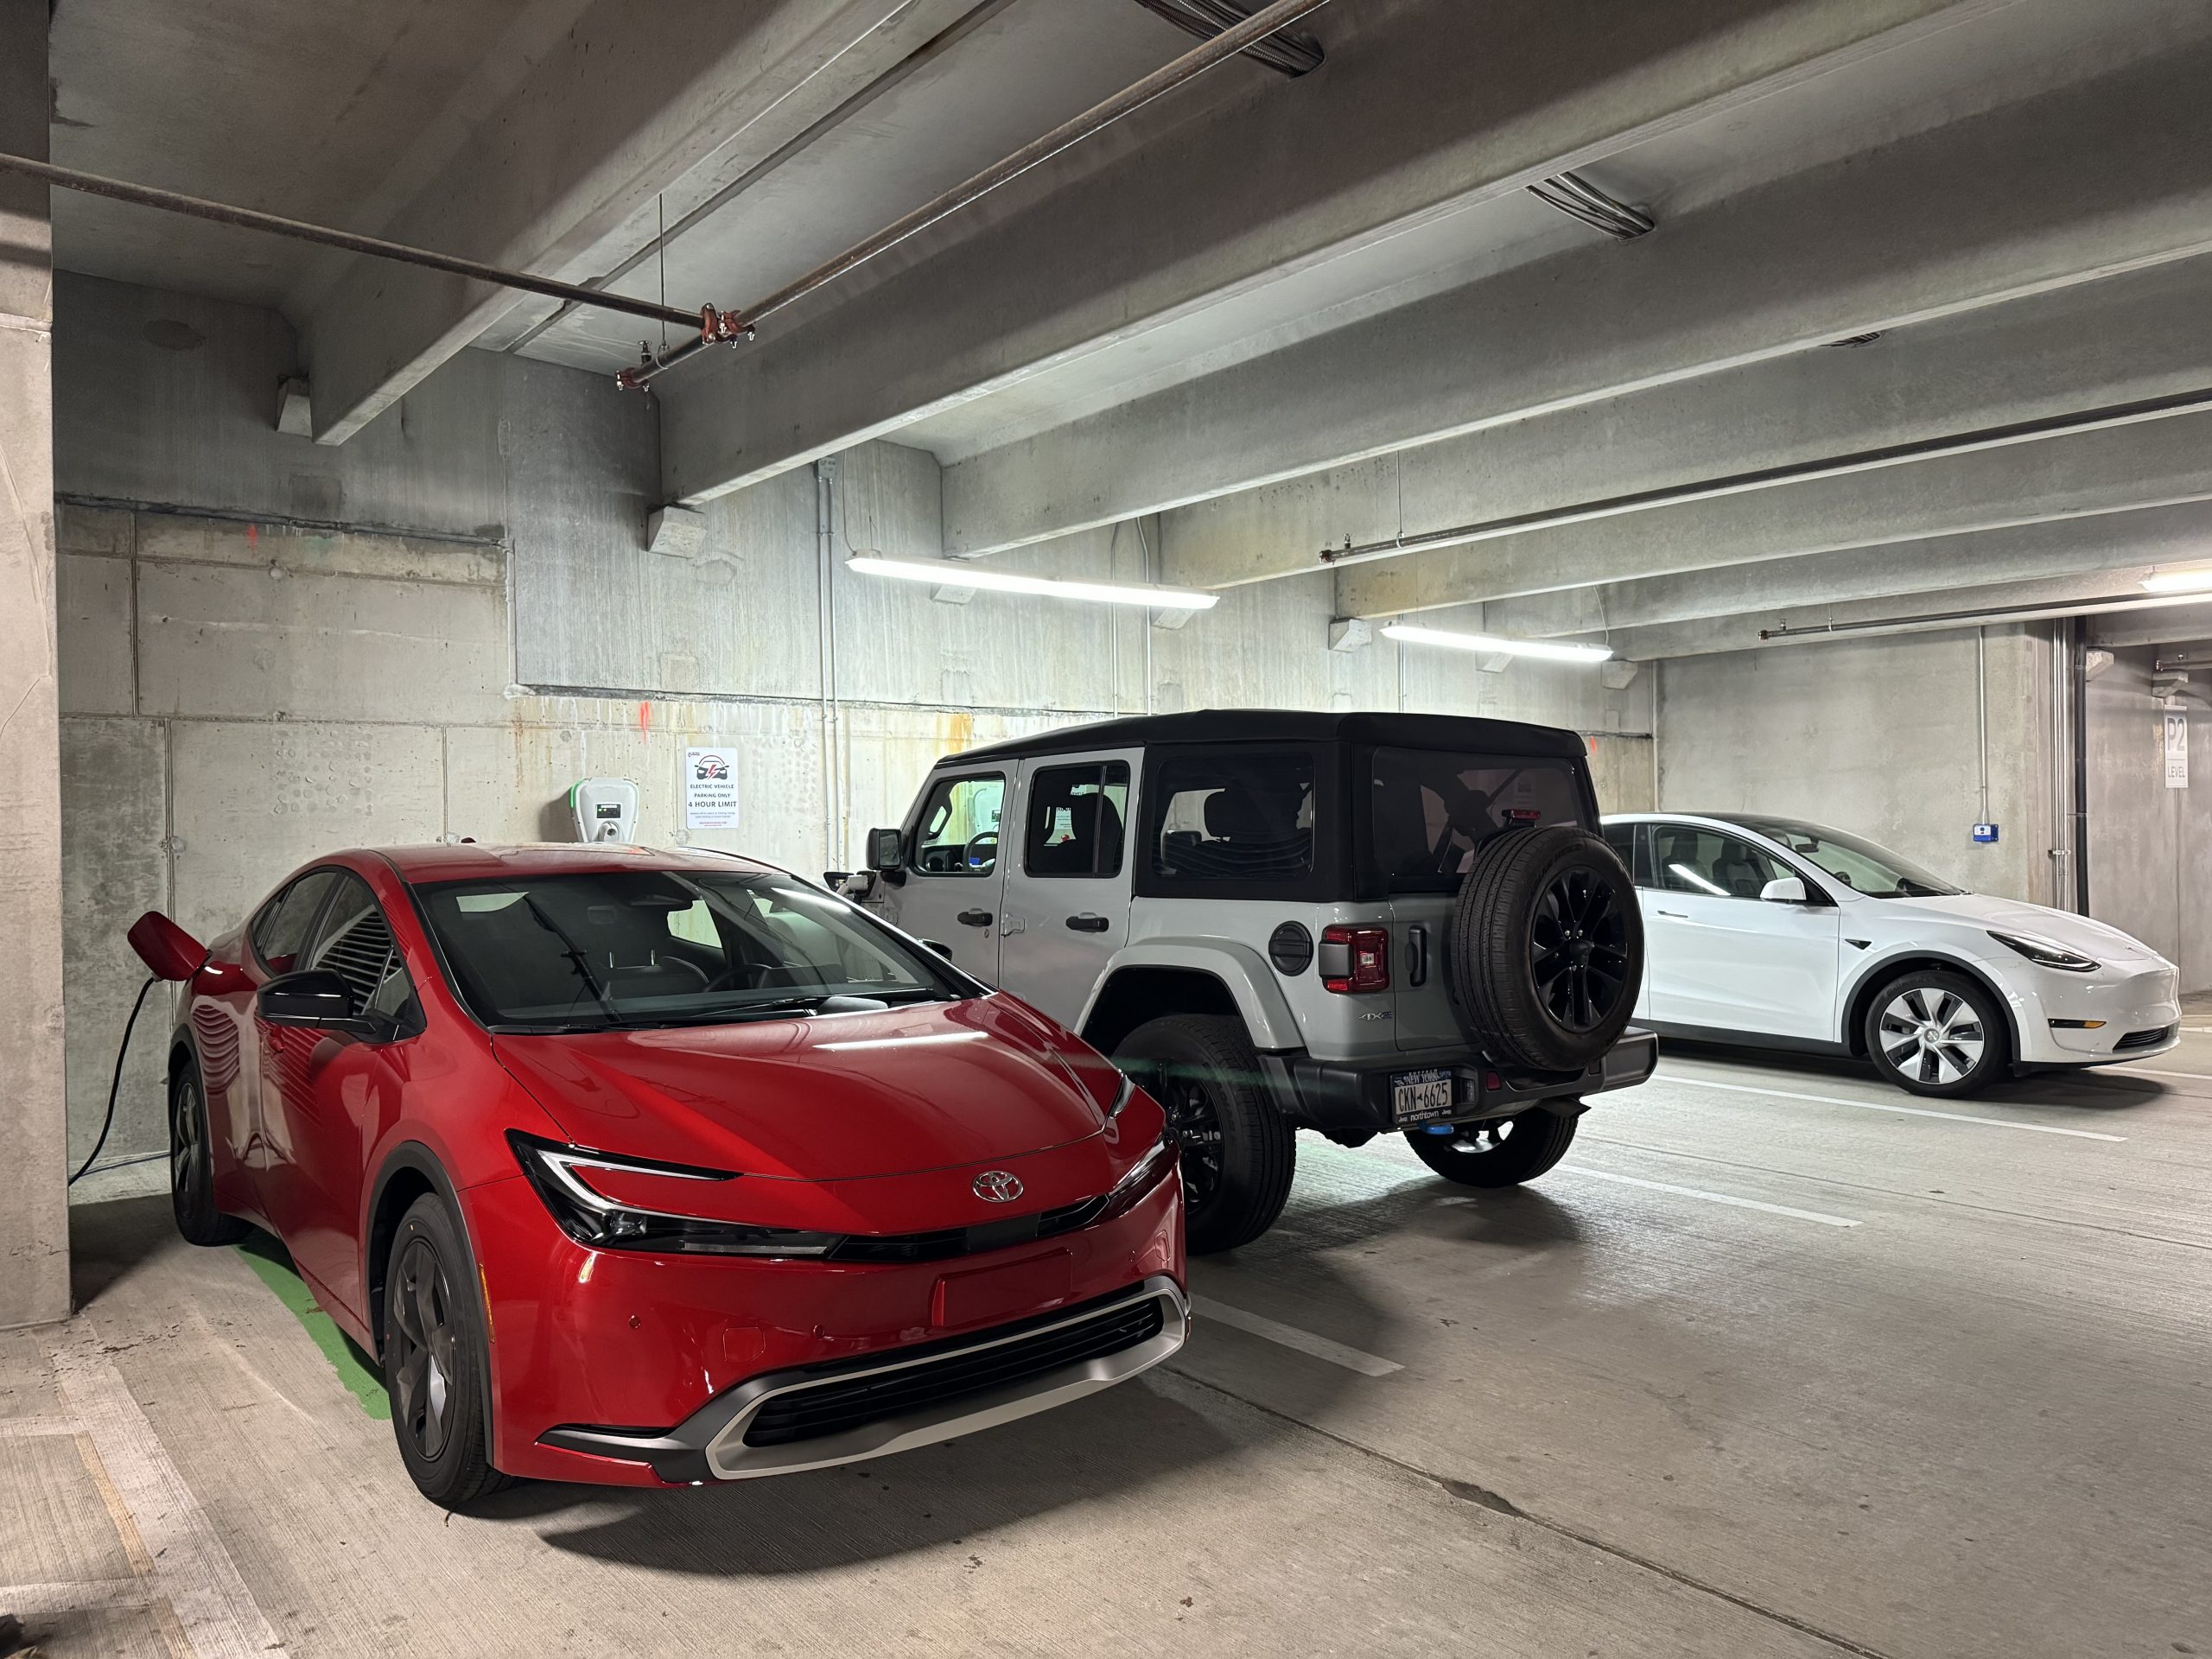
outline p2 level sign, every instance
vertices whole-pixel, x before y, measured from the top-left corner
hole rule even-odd
[[[691,747],[685,749],[683,785],[686,830],[734,830],[739,821],[734,749]]]
[[[2169,711],[2164,714],[2164,734],[2163,747],[2165,786],[2169,789],[2185,789],[2189,787],[2189,746],[2188,719],[2185,712]]]

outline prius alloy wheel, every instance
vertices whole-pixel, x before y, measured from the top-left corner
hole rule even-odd
[[[491,1436],[486,1406],[488,1363],[473,1264],[458,1226],[441,1198],[427,1193],[410,1206],[394,1236],[383,1287],[383,1359],[396,1440],[410,1475],[423,1495],[448,1508],[463,1505],[507,1484],[489,1463]]]
[[[1960,1096],[1977,1091],[2004,1072],[2008,1058],[2007,1027],[1988,993],[1963,976],[1938,972],[1910,975],[1881,989],[1874,998],[1866,1035],[1867,1052],[1887,1078],[1913,1093],[1936,1096]]]
[[[209,1117],[196,1065],[188,1062],[172,1082],[170,1103],[170,1166],[173,1214],[181,1236],[194,1244],[215,1246],[238,1243],[251,1230],[245,1223],[219,1212],[214,1204]]]

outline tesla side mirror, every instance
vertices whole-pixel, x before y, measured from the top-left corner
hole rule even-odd
[[[352,1013],[350,991],[340,976],[328,969],[307,969],[276,976],[265,982],[257,993],[257,1013],[263,1022],[275,1027],[321,1029],[366,1034],[380,1030],[384,1023],[372,1017]]]
[[[126,940],[156,977],[167,982],[180,982],[190,980],[207,961],[208,950],[163,913],[149,910],[127,931]]]
[[[1760,898],[1768,902],[1803,905],[1809,901],[1807,887],[1802,878],[1792,875],[1777,878],[1767,882],[1761,890]]]
[[[868,832],[867,864],[869,869],[879,872],[890,872],[900,869],[904,863],[904,835],[901,830],[894,828],[877,828]]]

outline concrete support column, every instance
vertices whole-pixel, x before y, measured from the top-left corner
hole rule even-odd
[[[63,1041],[55,556],[52,467],[51,327],[52,265],[48,188],[0,175],[0,1160],[10,1172],[8,1196],[0,1205],[0,1328],[61,1319],[69,1311]],[[0,0],[0,149],[43,159],[48,154],[47,0]]]

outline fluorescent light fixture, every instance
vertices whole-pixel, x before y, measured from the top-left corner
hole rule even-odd
[[[1386,638],[1479,653],[1524,656],[1549,660],[1589,664],[1608,661],[1616,654],[1610,646],[1581,644],[1524,640],[1440,630],[1395,623],[1385,626],[1382,631]]]
[[[1194,612],[1210,609],[1219,601],[1217,594],[1146,583],[1116,583],[1055,578],[996,569],[981,560],[929,560],[858,556],[848,559],[847,569],[863,575],[928,583],[938,587],[976,589],[1105,603],[1141,606],[1165,611]]]
[[[2212,592],[2212,567],[2195,567],[2154,572],[2141,581],[2140,587],[2145,591],[2156,594]]]

